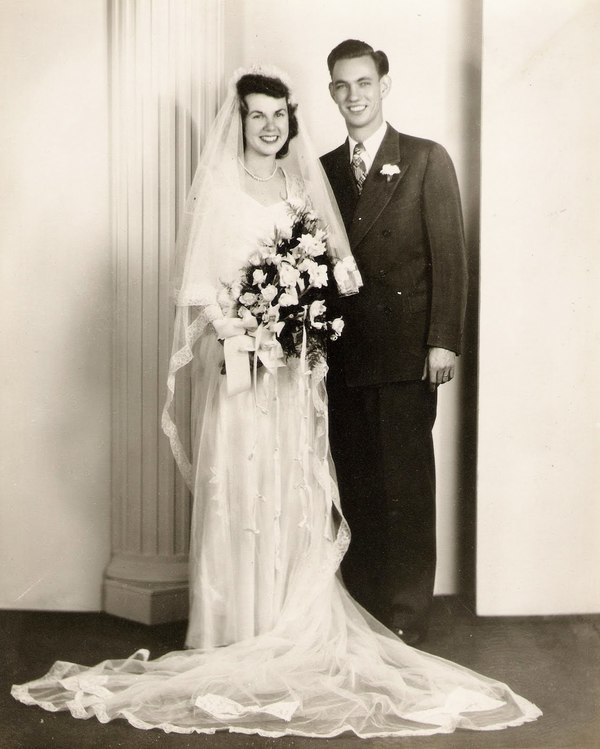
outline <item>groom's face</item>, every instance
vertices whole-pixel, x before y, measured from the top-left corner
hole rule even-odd
[[[382,101],[388,93],[390,86],[390,80],[387,75],[380,78],[374,61],[369,55],[356,58],[342,59],[336,62],[332,71],[332,80],[329,86],[330,93],[345,121],[350,134],[359,134],[363,140],[378,129],[383,121]]]

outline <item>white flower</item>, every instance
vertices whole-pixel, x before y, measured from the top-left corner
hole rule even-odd
[[[278,266],[281,264],[282,260],[282,256],[278,254],[270,254],[265,257],[265,260],[268,265],[269,264],[273,265]]]
[[[279,279],[281,286],[288,287],[292,287],[296,285],[300,276],[299,270],[295,268],[287,262],[282,262],[279,268]]]
[[[292,287],[287,289],[288,290],[282,293],[279,299],[279,303],[281,307],[290,306],[294,306],[299,304],[298,295],[296,289]]]
[[[309,309],[309,317],[311,326],[318,329],[323,327],[326,324],[323,322],[316,321],[316,318],[325,314],[326,310],[326,304],[321,300],[317,300],[312,302]]]
[[[253,284],[258,286],[266,280],[266,275],[263,270],[259,269],[258,269],[253,272]]]
[[[337,336],[341,335],[344,328],[345,324],[344,320],[340,317],[334,319],[331,323],[331,328]]]
[[[317,288],[322,288],[323,286],[327,286],[328,280],[327,275],[327,267],[324,265],[319,265],[315,263],[315,267],[310,269],[309,270],[310,286]]]
[[[255,266],[259,266],[263,262],[263,258],[262,254],[259,250],[255,250],[255,251],[251,253],[248,259],[250,264]]]
[[[245,292],[247,293],[242,294],[239,300],[244,306],[249,307],[256,303],[258,298],[257,294],[249,292]]]
[[[327,276],[327,267],[324,265],[320,265],[315,261],[309,258],[306,258],[298,265],[298,269],[302,272],[307,272],[309,276],[309,285],[316,288],[320,288],[327,285],[328,281]]]
[[[297,267],[299,271],[303,272],[307,272],[310,274],[318,265],[315,261],[309,258],[305,258],[299,263]]]
[[[276,286],[270,284],[261,289],[261,293],[264,299],[270,302],[274,299],[278,291]]]
[[[326,250],[326,246],[320,237],[305,233],[300,238],[298,248],[310,257],[316,257],[322,255]]]
[[[393,176],[400,174],[400,167],[396,164],[391,164],[387,163],[382,166],[380,173],[385,176],[386,176],[388,183]]]
[[[292,235],[292,222],[290,218],[288,218],[280,222],[276,223],[275,228],[278,235],[280,239],[285,240],[291,239]]]

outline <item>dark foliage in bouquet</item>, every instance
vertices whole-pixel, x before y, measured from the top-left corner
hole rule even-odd
[[[274,334],[286,357],[300,357],[304,341],[307,364],[311,369],[326,356],[327,340],[336,340],[342,332],[344,323],[341,318],[331,319],[326,302],[327,289],[334,281],[332,264],[327,253],[327,233],[319,224],[318,217],[306,206],[290,206],[291,227],[275,228],[274,235],[250,256],[249,263],[242,271],[240,282],[234,293],[238,316],[245,317],[249,314],[270,333]]]

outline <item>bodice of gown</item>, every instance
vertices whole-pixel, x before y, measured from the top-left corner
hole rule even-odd
[[[240,198],[241,204],[238,213],[239,226],[235,227],[237,238],[235,252],[228,248],[229,252],[225,267],[219,278],[225,283],[232,283],[239,275],[239,271],[246,265],[251,254],[263,243],[271,239],[276,228],[290,227],[292,220],[290,201],[299,202],[303,201],[303,191],[298,181],[285,173],[287,197],[269,205],[263,205],[247,194],[241,193]]]
[[[244,195],[245,203],[244,214],[243,241],[240,247],[241,259],[244,264],[248,257],[258,245],[272,237],[276,227],[280,227],[290,223],[289,202],[282,200],[268,206],[263,206],[248,195]]]

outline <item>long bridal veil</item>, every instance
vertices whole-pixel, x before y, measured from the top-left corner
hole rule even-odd
[[[229,83],[227,96],[210,130],[188,195],[177,238],[171,275],[172,296],[176,306],[173,345],[167,381],[167,397],[162,416],[162,428],[169,438],[174,455],[188,486],[192,488],[190,457],[184,447],[181,435],[186,430],[188,414],[177,414],[175,394],[178,373],[192,361],[194,345],[210,321],[221,314],[218,297],[222,279],[238,269],[236,249],[244,238],[245,214],[241,192],[243,145],[242,123],[238,105],[236,82],[242,75],[250,73],[275,77],[290,85],[287,76],[273,67],[256,65],[236,71]],[[327,227],[328,253],[335,266],[336,280],[341,293],[354,294],[362,284],[336,201],[300,112],[296,112],[299,133],[289,142],[289,153],[282,161],[287,172],[301,183],[323,225]]]
[[[13,688],[13,695],[26,704],[36,704],[50,711],[67,709],[77,718],[97,717],[102,723],[121,716],[137,728],[183,733],[212,733],[221,729],[274,737],[288,735],[331,737],[350,730],[360,737],[426,735],[451,732],[457,728],[492,731],[537,719],[541,712],[505,685],[434,656],[410,648],[361,610],[337,581],[333,573],[337,557],[334,544],[329,555],[320,555],[316,564],[308,564],[274,629],[268,633],[216,650],[174,652],[150,661],[146,651],[139,651],[126,660],[104,662],[90,668],[58,661],[44,678]]]
[[[330,737],[349,731],[361,737],[425,735],[450,732],[456,729],[494,730],[537,719],[541,711],[504,684],[437,657],[409,647],[361,608],[349,595],[339,577],[339,564],[349,544],[349,530],[342,516],[328,444],[328,420],[322,372],[311,387],[306,387],[307,374],[290,364],[279,378],[266,378],[270,400],[254,406],[245,423],[276,425],[276,438],[257,429],[251,440],[256,451],[272,444],[274,450],[256,463],[261,482],[272,482],[271,472],[285,464],[289,473],[281,472],[279,485],[290,512],[285,519],[275,506],[274,520],[291,535],[297,551],[276,572],[283,580],[285,594],[272,625],[226,646],[174,651],[152,661],[143,649],[124,660],[108,660],[91,667],[60,661],[42,678],[13,687],[12,694],[22,702],[53,711],[67,710],[77,718],[95,717],[104,722],[121,717],[137,728],[191,734],[226,730],[274,737],[286,735]],[[187,206],[175,268],[176,329],[163,425],[189,486],[194,486],[192,462],[183,446],[172,409],[177,375],[194,358],[196,346],[210,320],[221,314],[218,297],[219,277],[235,263],[233,250],[243,228],[238,158],[241,147],[241,120],[232,88],[210,136]],[[291,155],[289,170],[297,175],[316,212],[325,217],[337,261],[346,264],[345,293],[358,287],[345,234],[316,157],[308,141]],[[227,492],[228,513],[240,512],[242,487],[236,474],[221,486],[217,475],[206,483],[215,493],[195,500],[211,503],[221,488]],[[211,538],[215,571],[229,564],[231,523],[222,522],[223,543]],[[225,408],[215,385],[206,401],[236,417],[232,402]],[[236,449],[237,466],[248,463],[252,457],[243,442]],[[258,538],[266,525],[246,528]],[[245,395],[244,404],[252,404],[252,393]],[[256,508],[265,498],[256,495]]]

